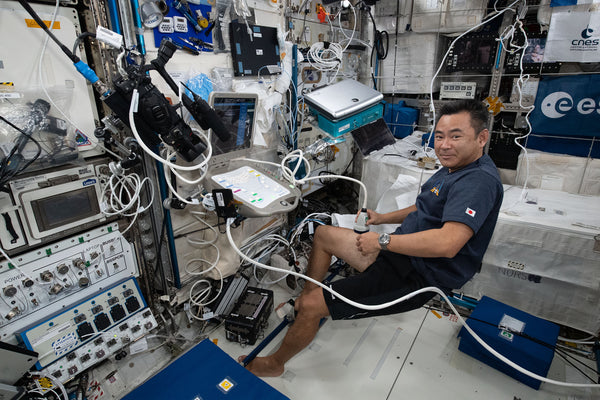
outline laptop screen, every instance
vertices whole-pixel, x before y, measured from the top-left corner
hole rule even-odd
[[[210,94],[209,103],[221,118],[224,125],[231,134],[230,139],[223,142],[211,133],[211,144],[213,148],[212,160],[211,164],[227,161],[233,158],[244,156],[250,148],[252,144],[252,138],[254,130],[256,109],[258,101],[258,95],[251,93],[214,92]]]
[[[355,142],[359,148],[363,156],[366,156],[373,152],[391,144],[394,144],[396,140],[383,119],[379,119],[371,123],[363,126],[352,131],[352,135]]]

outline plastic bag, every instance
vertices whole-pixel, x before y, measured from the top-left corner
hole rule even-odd
[[[55,105],[51,104],[40,90],[33,89],[17,93],[11,98],[6,98],[0,101],[0,115],[21,130],[19,130],[4,121],[0,121],[0,147],[3,167],[16,171],[15,175],[24,171],[26,166],[27,172],[31,171],[53,167],[77,161],[79,156],[75,130],[67,121],[57,107],[68,111],[73,90],[62,88],[50,88],[48,91]]]

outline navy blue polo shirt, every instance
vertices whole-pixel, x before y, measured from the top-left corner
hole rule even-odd
[[[446,289],[460,288],[479,270],[482,259],[491,238],[497,219],[503,196],[503,189],[497,169],[490,157],[484,154],[481,158],[459,170],[451,172],[445,166],[437,172],[424,184],[416,202],[417,211],[408,215],[394,234],[405,234],[440,228],[447,221],[462,222],[472,229],[474,234],[454,258],[431,258],[411,257],[411,261],[417,272],[425,278],[432,285]]]

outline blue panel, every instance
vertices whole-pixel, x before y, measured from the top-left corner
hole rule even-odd
[[[180,45],[188,45],[180,39],[185,38],[193,37],[207,43],[212,44],[213,40],[211,32],[206,28],[199,32],[194,29],[190,22],[186,20],[188,32],[184,33],[180,32],[174,32],[170,34],[161,33],[158,26],[153,29],[154,41],[155,48],[159,48],[161,42],[164,38],[168,38]],[[194,4],[190,2],[188,4],[194,16],[199,11],[205,16],[210,15],[212,8],[210,5],[200,4]],[[183,15],[174,7],[169,7],[169,11],[165,16],[173,17]],[[213,51],[211,47],[202,47],[202,52],[211,52]],[[166,2],[171,6],[171,0]]]
[[[522,367],[541,376],[546,377],[554,355],[553,348],[556,344],[560,326],[533,316],[522,311],[504,304],[488,297],[484,296],[479,302],[477,306],[467,321],[468,325],[489,345],[501,354]],[[481,346],[463,327],[459,333],[460,339],[459,350],[497,369],[535,389],[539,389],[541,382],[518,371],[498,359]],[[525,324],[521,337],[515,333],[512,337],[497,327],[505,314]]]
[[[536,96],[535,107],[530,117],[533,133],[540,134],[549,134],[565,136],[593,136],[600,137],[600,113],[598,113],[600,96],[600,74],[571,76],[544,78],[540,80]]]
[[[224,399],[231,400],[238,399],[242,400],[253,399],[270,400],[289,399],[255,376],[235,361],[211,341],[206,339],[182,355],[154,376],[123,398],[128,400],[166,399],[189,400],[200,399],[205,400]]]
[[[577,4],[577,0],[551,0],[550,6],[552,7],[561,6],[568,6],[575,5]]]

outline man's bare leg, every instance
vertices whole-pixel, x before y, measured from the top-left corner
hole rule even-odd
[[[324,279],[331,263],[332,255],[340,258],[359,271],[362,271],[375,260],[377,254],[367,256],[363,256],[356,248],[356,233],[349,229],[330,226],[319,226],[315,232],[312,249],[309,257],[307,271],[306,275],[320,282]],[[309,281],[305,282],[304,291],[309,291],[319,287],[315,284]]]
[[[257,376],[266,377],[280,376],[283,372],[285,363],[311,343],[319,328],[320,320],[330,314],[325,302],[323,289],[311,282],[307,281],[300,297],[296,300],[295,307],[298,312],[294,322],[288,330],[279,349],[271,355],[266,357],[258,357],[248,364],[247,368]],[[352,230],[328,226],[320,226],[316,229],[306,275],[320,282],[325,278],[333,255],[343,259],[357,270],[362,271],[375,260],[376,254],[365,257],[356,248],[356,234]],[[243,360],[246,356],[240,356],[239,361]]]
[[[281,375],[284,371],[284,367],[285,363],[311,343],[315,336],[319,328],[319,324],[321,319],[329,315],[323,296],[322,288],[317,288],[308,292],[304,292],[296,302],[296,306],[298,313],[293,323],[287,332],[279,349],[271,355],[264,357],[258,357],[248,364],[247,367],[251,372],[260,377],[271,377]],[[242,361],[245,356],[243,356],[238,360]]]

